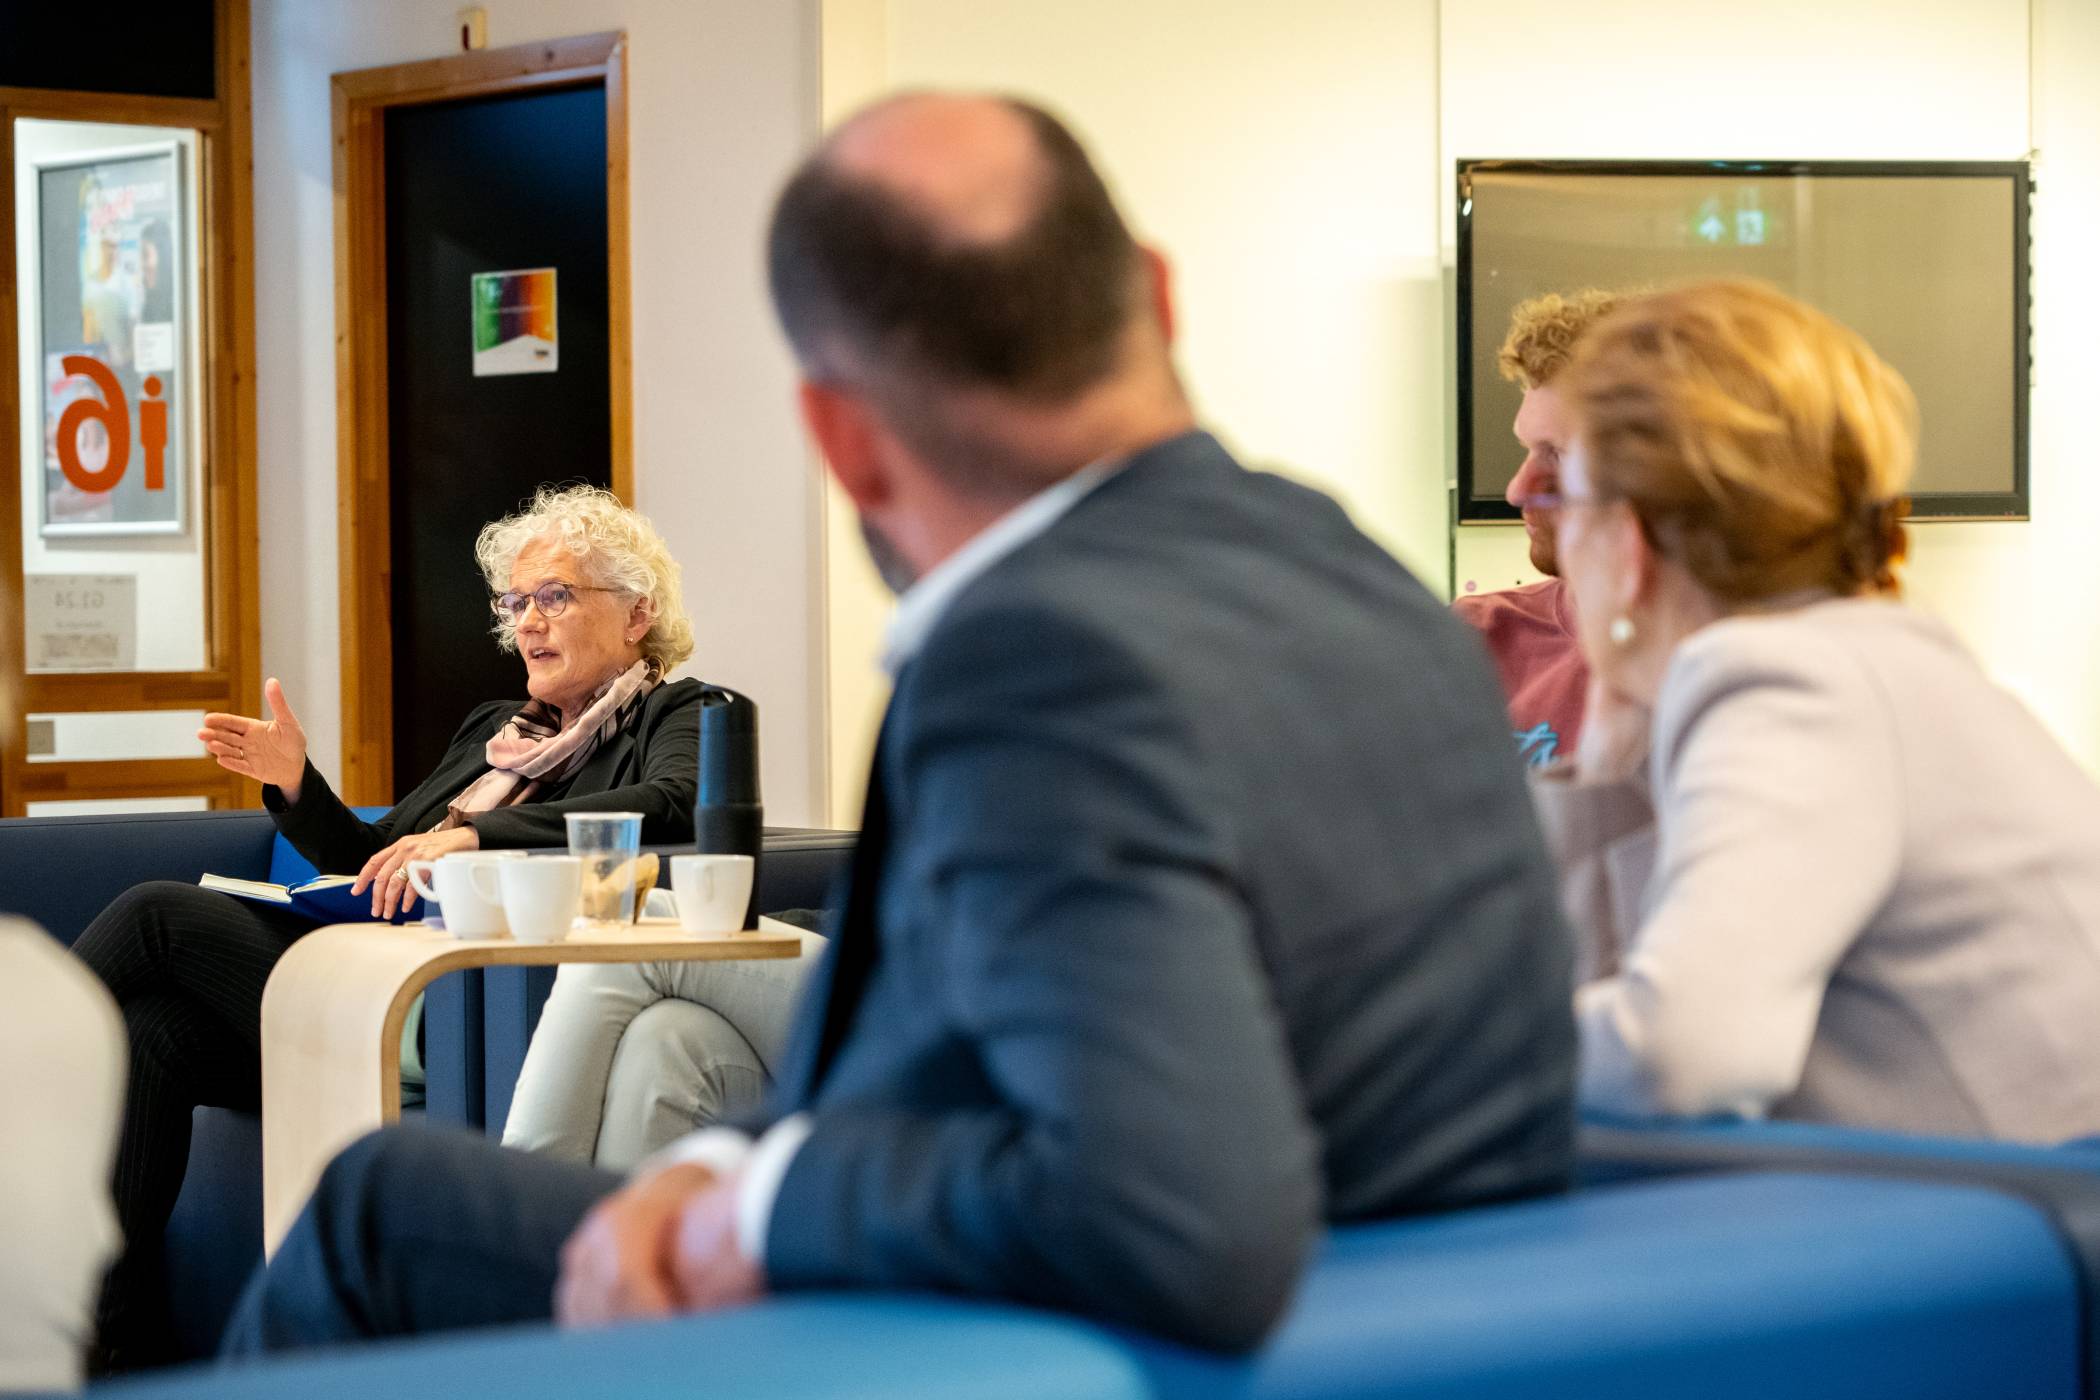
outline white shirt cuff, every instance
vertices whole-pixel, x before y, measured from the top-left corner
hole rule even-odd
[[[746,1259],[763,1265],[772,1209],[790,1165],[814,1126],[808,1113],[795,1113],[781,1120],[755,1141],[740,1130],[716,1126],[699,1129],[655,1152],[634,1170],[638,1177],[676,1165],[699,1165],[724,1178],[742,1172],[735,1212],[735,1231],[738,1249]]]
[[[780,1120],[756,1141],[744,1164],[736,1211],[736,1231],[738,1246],[746,1258],[764,1266],[770,1220],[778,1195],[793,1160],[813,1130],[813,1121],[808,1113],[794,1113]]]
[[[750,1136],[740,1130],[722,1127],[706,1127],[679,1138],[647,1157],[633,1169],[632,1176],[640,1178],[676,1165],[697,1165],[707,1169],[719,1177],[728,1177],[741,1168],[750,1154],[753,1142]]]

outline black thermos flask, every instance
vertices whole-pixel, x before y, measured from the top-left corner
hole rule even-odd
[[[763,811],[759,783],[757,706],[749,698],[733,690],[710,686],[704,695],[700,721],[699,778],[694,817],[697,852],[704,854],[741,854],[753,857],[752,891],[742,927],[756,928],[763,842]]]

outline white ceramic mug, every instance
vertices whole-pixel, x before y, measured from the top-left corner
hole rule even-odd
[[[673,855],[670,862],[673,893],[682,930],[689,932],[725,932],[741,930],[751,895],[755,861],[750,855],[718,854]]]
[[[503,937],[508,931],[499,890],[492,875],[486,885],[475,881],[473,871],[523,858],[523,851],[498,851],[465,851],[448,853],[435,861],[417,859],[408,863],[408,880],[419,897],[437,904],[446,929],[459,937]]]
[[[521,941],[545,943],[560,941],[567,936],[577,916],[581,897],[583,861],[573,856],[535,856],[528,859],[504,862],[491,868],[500,881],[501,902],[512,936]],[[473,873],[479,889],[480,870]]]

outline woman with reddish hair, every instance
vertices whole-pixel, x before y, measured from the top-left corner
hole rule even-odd
[[[1708,283],[1630,300],[1586,333],[1561,383],[1578,425],[1555,502],[1558,555],[1593,676],[1575,762],[1538,791],[1598,976],[1578,989],[1582,1101],[1588,1109],[1638,1113],[1763,1115],[2047,1143],[2100,1133],[2100,790],[2016,698],[1994,684],[1948,628],[1896,598],[1916,415],[1909,389],[1860,338],[1823,314],[1758,284]]]

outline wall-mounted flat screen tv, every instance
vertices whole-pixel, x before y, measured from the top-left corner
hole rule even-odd
[[[1461,521],[1509,520],[1518,513],[1502,499],[1522,457],[1511,430],[1522,392],[1497,372],[1496,355],[1516,304],[1537,294],[1597,288],[1637,290],[1721,275],[1760,279],[1821,308],[1859,332],[1908,380],[1920,403],[1921,440],[1912,498],[1914,516],[1951,518],[2023,518],[2027,513],[2029,170],[2025,163],[1655,162],[1468,160],[1459,164],[1457,245],[1458,515]]]

